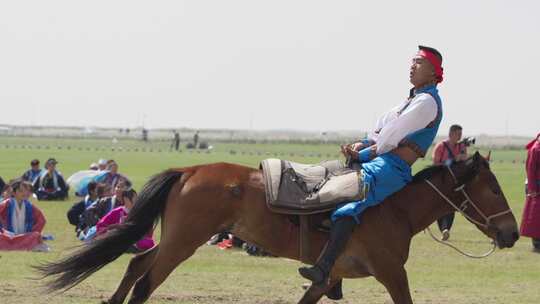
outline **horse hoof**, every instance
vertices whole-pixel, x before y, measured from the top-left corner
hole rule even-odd
[[[342,281],[341,280],[333,286],[326,294],[327,297],[332,300],[339,300],[343,299],[342,285]]]

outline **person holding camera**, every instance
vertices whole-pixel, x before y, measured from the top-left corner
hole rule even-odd
[[[450,165],[456,161],[464,161],[467,157],[467,146],[475,142],[474,138],[466,138],[461,141],[462,133],[462,126],[455,124],[449,128],[449,135],[447,139],[440,142],[436,145],[433,151],[433,165]],[[450,230],[453,224],[455,213],[453,212],[438,219],[437,222],[442,235],[442,240],[447,241],[450,236]]]
[[[522,221],[520,229],[520,234],[523,236],[532,238],[533,251],[540,252],[540,134],[538,134],[536,138],[529,143],[526,147],[527,151],[528,151],[526,163],[526,198],[525,207],[523,211]]]

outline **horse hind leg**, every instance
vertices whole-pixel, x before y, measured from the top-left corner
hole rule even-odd
[[[165,280],[176,267],[184,261],[193,255],[198,247],[206,242],[209,237],[196,242],[194,241],[187,241],[184,239],[178,239],[168,243],[161,242],[156,257],[147,272],[136,282],[130,299],[128,303],[131,304],[135,304],[144,303],[150,296]]]
[[[128,267],[120,284],[114,293],[109,300],[103,302],[103,304],[119,304],[123,303],[129,292],[135,283],[151,266],[158,251],[159,245],[141,254],[137,255],[130,260]]]
[[[150,296],[178,265],[193,255],[198,247],[206,243],[209,238],[219,230],[219,223],[206,223],[202,226],[198,220],[200,219],[186,217],[174,218],[179,213],[172,209],[168,211],[162,224],[162,234],[160,243],[155,258],[146,273],[136,282],[130,299],[128,303],[131,304],[144,303]]]

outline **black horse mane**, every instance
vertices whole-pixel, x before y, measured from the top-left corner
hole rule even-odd
[[[453,168],[460,165],[460,164],[465,166],[465,173],[460,174],[457,178],[457,182],[459,185],[466,184],[479,174],[479,167],[477,163],[474,158],[469,158],[468,160],[456,162],[449,167]],[[440,174],[446,170],[448,170],[446,165],[433,165],[427,167],[415,174],[413,178],[412,183],[419,183],[431,178],[435,175]],[[489,169],[489,164],[486,163]],[[454,170],[455,173],[458,170]]]
[[[435,175],[443,171],[446,167],[445,165],[431,165],[433,166],[428,166],[417,173],[413,176],[412,184],[413,183],[415,183],[422,182],[427,179],[429,179]]]

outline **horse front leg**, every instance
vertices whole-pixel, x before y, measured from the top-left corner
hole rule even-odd
[[[322,297],[324,295],[332,289],[336,284],[341,283],[341,279],[332,279],[326,284],[312,284],[306,291],[303,296],[297,304],[314,304],[318,302]]]
[[[398,266],[393,268],[387,265],[384,271],[379,272],[375,274],[375,278],[381,283],[385,286],[395,304],[413,304],[413,303],[409,288],[407,275],[403,265]]]

